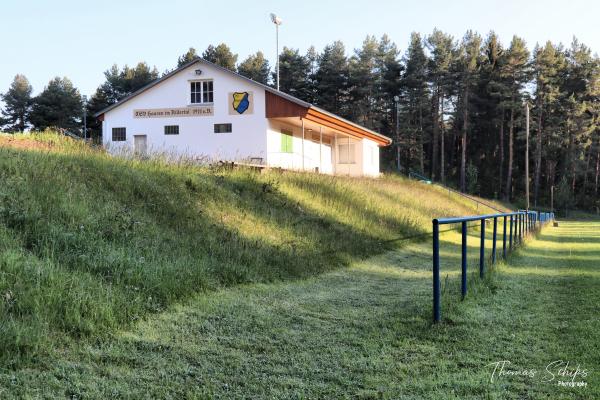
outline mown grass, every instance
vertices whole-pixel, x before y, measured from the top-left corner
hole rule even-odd
[[[443,324],[431,325],[431,274],[430,243],[415,243],[319,276],[291,282],[250,284],[198,295],[101,342],[85,340],[68,348],[58,356],[41,359],[35,367],[0,374],[0,384],[7,398],[103,398],[219,399],[258,398],[294,399],[313,398],[399,399],[591,399],[600,398],[600,321],[598,316],[600,281],[600,223],[562,222],[559,228],[546,227],[536,240],[528,240],[527,247],[512,254],[508,261],[489,269],[485,280],[478,279],[477,260],[478,231],[469,236],[470,269],[469,294],[463,302],[459,296],[459,234],[447,231],[442,239],[444,284]],[[587,376],[577,375],[573,381],[587,383],[586,387],[569,388],[557,385],[572,378],[558,376],[559,365],[549,367],[554,377],[545,371],[548,365],[558,360],[569,363],[569,371],[586,370]],[[506,375],[492,377],[495,362],[508,360],[507,371],[535,370],[534,376]]]
[[[75,338],[101,338],[196,294],[242,283],[271,282],[308,277],[351,264],[355,260],[396,248],[400,237],[417,235],[429,231],[432,217],[477,213],[474,203],[438,189],[395,177],[374,180],[322,176],[311,174],[273,172],[262,174],[249,170],[230,170],[196,166],[183,160],[174,163],[159,159],[141,160],[111,157],[82,143],[52,134],[10,136],[17,141],[32,141],[36,146],[0,147],[0,296],[0,361],[4,367],[18,366],[22,361],[35,361],[67,345]]]

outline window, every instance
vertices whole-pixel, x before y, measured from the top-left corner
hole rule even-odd
[[[281,152],[284,153],[293,153],[293,135],[292,131],[291,131],[283,129],[281,131]]]
[[[338,147],[339,164],[355,164],[355,144],[351,143],[347,143],[345,144],[339,144]]]
[[[112,141],[126,141],[126,128],[124,127],[119,127],[115,128],[112,128]]]
[[[203,96],[203,103],[212,103],[213,101],[213,82],[212,80],[210,81],[203,81],[202,84],[203,90],[202,88]]]
[[[196,104],[213,103],[213,80],[207,80],[205,81],[198,81],[190,82],[191,96],[191,104]]]
[[[168,126],[164,126],[164,134],[167,135],[178,135],[179,133],[179,126],[177,125],[166,125]]]
[[[230,123],[221,123],[219,124],[214,124],[214,133],[231,133],[232,131],[232,124]]]

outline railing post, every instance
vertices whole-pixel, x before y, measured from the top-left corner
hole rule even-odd
[[[495,264],[496,260],[496,248],[497,228],[497,217],[494,217],[493,222],[493,236],[492,255],[492,265]]]
[[[514,229],[513,236],[513,244],[511,248],[511,250],[515,248],[517,244],[517,236],[518,218],[518,214],[515,214],[513,218],[514,218],[514,224],[513,231]]]
[[[521,218],[519,220],[519,244],[523,243],[523,227],[525,220],[525,214],[521,214]]]
[[[510,221],[509,240],[509,250],[512,251],[513,249],[513,215],[510,215]]]
[[[521,240],[521,220],[522,214],[520,213],[518,214],[517,215],[517,221],[516,228],[515,241],[517,245],[520,244]]]
[[[484,274],[484,267],[485,259],[484,261],[485,253],[485,219],[481,219],[481,228],[480,249],[480,277],[483,278]]]
[[[435,323],[441,322],[441,300],[440,271],[439,248],[439,224],[437,218],[432,221],[433,225],[433,318]]]
[[[531,230],[535,230],[536,223],[538,219],[538,212],[534,212],[534,214],[532,216],[532,222],[530,231]]]
[[[466,296],[467,292],[467,222],[463,220],[461,229],[462,233],[461,254],[461,293],[463,300]]]
[[[506,242],[507,236],[506,238],[507,230],[507,216],[505,215],[503,219],[503,259],[506,259]]]

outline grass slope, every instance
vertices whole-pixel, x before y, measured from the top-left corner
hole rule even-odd
[[[428,232],[432,216],[476,214],[473,203],[439,189],[393,177],[378,180],[344,178],[295,173],[258,173],[246,170],[227,170],[193,166],[182,161],[174,164],[156,160],[134,160],[116,159],[82,144],[56,135],[14,136],[0,135],[0,296],[0,361],[6,368],[25,360],[35,360],[70,343],[75,338],[97,338],[126,327],[147,315],[165,310],[169,305],[205,291],[243,283],[269,282],[308,277],[350,264],[357,259],[398,247],[397,238]]]

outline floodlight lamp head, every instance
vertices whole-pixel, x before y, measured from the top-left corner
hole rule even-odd
[[[281,25],[283,21],[282,20],[282,19],[273,13],[271,13],[270,16],[273,23],[277,25]]]

